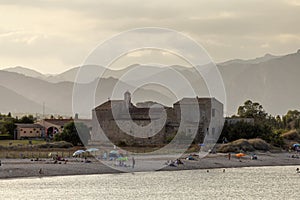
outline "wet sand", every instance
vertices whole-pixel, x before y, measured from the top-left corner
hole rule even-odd
[[[293,154],[287,153],[257,153],[258,160],[251,160],[249,154],[239,159],[232,154],[230,161],[227,154],[210,154],[204,158],[195,160],[191,160],[181,159],[185,165],[180,165],[176,167],[166,166],[165,164],[168,159],[167,155],[163,157],[157,155],[150,158],[139,157],[135,157],[136,162],[134,170],[131,166],[125,167],[111,167],[118,162],[114,161],[106,162],[106,165],[94,159],[90,159],[91,163],[85,163],[84,160],[79,159],[69,158],[67,164],[63,161],[53,165],[54,161],[50,159],[46,159],[39,161],[32,161],[29,159],[1,159],[0,174],[0,179],[10,178],[27,177],[61,176],[66,175],[102,174],[113,173],[130,172],[154,170],[164,171],[179,170],[205,169],[220,168],[250,167],[257,166],[280,166],[295,165],[295,169],[300,166],[300,158],[292,158]],[[127,165],[131,165],[133,161],[129,158]]]

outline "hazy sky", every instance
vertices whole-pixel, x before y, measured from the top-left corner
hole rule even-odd
[[[102,41],[120,32],[135,28],[154,26],[173,29],[192,37],[206,49],[215,62],[219,62],[235,58],[251,58],[262,56],[266,53],[279,54],[287,54],[295,51],[300,48],[300,0],[196,0],[104,0],[25,0],[21,1],[13,0],[0,0],[0,69],[9,67],[20,66],[28,67],[44,73],[58,73],[81,64],[89,53]]]

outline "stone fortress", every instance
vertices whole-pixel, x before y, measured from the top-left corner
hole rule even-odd
[[[152,102],[138,103],[136,106],[131,103],[131,95],[128,91],[124,93],[124,100],[109,100],[93,109],[92,112],[92,127],[91,142],[104,142],[109,140],[117,146],[122,145],[144,146],[151,145],[160,145],[168,143],[173,139],[176,134],[180,134],[183,142],[187,138],[191,137],[195,143],[209,142],[213,143],[217,141],[222,130],[224,122],[223,109],[223,104],[214,98],[184,98],[173,104],[173,107],[166,107]]]

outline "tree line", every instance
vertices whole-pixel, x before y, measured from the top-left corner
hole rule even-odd
[[[0,136],[4,137],[8,139],[13,139],[14,137],[14,132],[16,128],[16,124],[18,123],[22,124],[33,123],[36,119],[32,116],[34,115],[26,115],[20,118],[16,117],[12,117],[11,113],[9,112],[7,115],[3,114],[0,113]]]
[[[54,140],[57,141],[64,141],[72,143],[74,146],[86,144],[89,139],[90,139],[90,135],[88,127],[82,123],[76,123],[72,121],[72,122],[65,124],[65,125],[62,132],[60,133],[55,134]],[[26,115],[20,118],[16,117],[12,117],[11,113],[6,114],[8,115],[2,114],[0,112],[0,139],[13,139],[14,137],[14,133],[16,128],[16,124],[31,124],[35,122],[36,122],[36,118],[33,117],[33,115]]]
[[[260,138],[265,140],[275,146],[281,147],[284,143],[283,139],[281,136],[281,134],[289,130],[294,129],[300,129],[300,111],[296,110],[289,110],[285,115],[281,116],[273,116],[267,113],[261,104],[257,102],[253,102],[250,100],[248,100],[242,105],[238,107],[237,115],[230,116],[229,119],[234,118],[252,118],[254,121],[254,123],[248,123],[242,120],[232,124],[225,122],[223,130],[221,134],[220,139],[222,142],[222,138],[226,138],[228,141],[232,141],[243,138],[246,139],[256,138]]]

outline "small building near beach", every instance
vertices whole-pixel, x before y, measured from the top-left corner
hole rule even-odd
[[[123,100],[109,100],[98,106],[92,110],[92,125],[91,142],[105,142],[110,141],[114,144],[119,145],[131,145],[135,146],[144,145],[158,145],[170,142],[176,135],[180,134],[180,137],[184,138],[193,137],[195,143],[211,142],[212,143],[217,141],[221,132],[224,123],[223,110],[223,104],[214,98],[184,98],[179,101],[174,103],[172,108],[152,102],[153,103],[138,103],[136,107],[131,101],[131,95],[129,91],[125,92]]]
[[[21,124],[17,123],[16,126],[15,139],[22,139],[35,138],[39,138],[43,137],[44,131],[44,127],[38,124]]]
[[[53,118],[55,119],[44,119],[38,122],[38,124],[39,124],[45,128],[45,137],[50,138],[54,138],[54,135],[63,131],[65,125],[74,121],[77,123],[82,123],[86,125],[90,130],[91,128],[91,120],[89,119],[71,119],[73,118],[67,119],[57,119]]]

